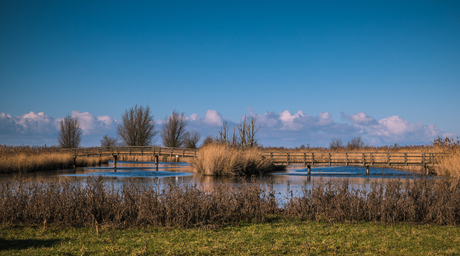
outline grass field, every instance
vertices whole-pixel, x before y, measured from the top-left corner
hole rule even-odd
[[[0,226],[0,255],[139,255],[282,255],[314,255],[335,254],[374,255],[378,254],[399,255],[455,255],[460,253],[460,228],[452,226],[420,225],[399,224],[395,225],[386,225],[367,223],[359,223],[355,224],[287,221],[282,219],[262,224],[245,224],[229,226],[220,229],[212,230],[169,228],[158,228],[118,229],[99,227],[98,232],[93,228],[64,228],[36,226],[32,227],[18,227]]]

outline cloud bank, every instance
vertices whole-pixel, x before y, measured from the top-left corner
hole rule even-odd
[[[248,108],[249,116],[256,116],[261,127],[258,133],[259,143],[265,146],[274,146],[297,147],[301,145],[320,146],[327,146],[333,137],[340,138],[345,142],[360,135],[368,145],[390,145],[397,143],[401,145],[422,144],[428,144],[438,137],[453,136],[454,134],[441,132],[434,124],[425,125],[420,122],[412,123],[398,116],[391,116],[378,120],[363,112],[350,115],[343,113],[340,118],[342,122],[337,122],[329,112],[321,112],[314,116],[307,115],[300,110],[293,114],[287,110],[277,113],[269,111],[263,114],[257,115],[253,113],[252,109]],[[62,118],[54,118],[47,115],[43,112],[32,112],[19,116],[14,117],[5,113],[0,113],[0,144],[15,145],[56,145],[59,125]],[[121,121],[107,115],[101,116],[95,116],[88,112],[71,111],[71,116],[79,118],[82,131],[83,131],[82,146],[99,146],[101,137],[107,134],[116,138],[116,128]],[[187,117],[189,131],[198,131],[202,136],[203,140],[207,135],[216,136],[223,122],[226,121],[231,129],[242,121],[235,122],[224,118],[215,110],[207,110],[203,117],[195,113]],[[156,122],[157,129],[161,129],[162,122],[160,118]],[[161,142],[159,135],[156,136],[159,145]]]

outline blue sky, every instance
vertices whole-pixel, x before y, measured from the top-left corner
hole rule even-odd
[[[156,120],[163,119],[175,109],[189,117],[189,129],[197,130],[204,136],[217,134],[220,122],[225,119],[232,125],[239,124],[243,115],[258,114],[261,126],[260,143],[269,146],[298,146],[302,145],[326,146],[332,137],[341,137],[344,141],[361,135],[368,144],[426,144],[438,136],[456,136],[460,131],[460,1],[173,1],[28,1],[0,1],[0,144],[57,144],[56,123],[66,115],[81,116],[85,124],[83,146],[97,145],[104,134],[116,136],[115,127],[125,110],[137,104],[150,106]]]

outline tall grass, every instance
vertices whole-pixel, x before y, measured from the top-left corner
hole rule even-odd
[[[221,176],[261,174],[273,170],[275,167],[269,160],[262,157],[258,154],[258,149],[254,148],[243,151],[234,147],[231,147],[225,144],[211,143],[201,148],[197,154],[197,158],[192,161],[192,163],[198,172],[207,175]]]
[[[339,183],[317,183],[311,188],[305,187],[298,196],[288,192],[283,205],[277,200],[272,186],[267,184],[245,183],[238,186],[228,186],[217,183],[212,191],[201,191],[196,185],[184,184],[162,184],[157,181],[147,185],[127,183],[118,188],[112,183],[104,182],[102,178],[89,177],[84,183],[71,183],[65,179],[48,182],[34,182],[17,179],[0,182],[0,224],[36,224],[45,225],[50,224],[79,227],[81,226],[108,225],[120,227],[137,226],[195,227],[210,228],[220,227],[231,223],[250,222],[264,222],[276,216],[292,219],[324,221],[331,222],[350,222],[367,221],[385,223],[427,223],[443,225],[448,224],[456,225],[460,223],[460,184],[449,179],[417,179],[404,182],[395,180],[383,183],[377,181],[373,183],[370,190],[358,189],[350,189],[346,179]]]
[[[27,147],[28,146],[16,147],[0,146],[0,173],[27,172],[72,168],[74,164],[72,153],[66,153],[61,151],[57,148]],[[80,167],[87,166],[92,166],[103,163],[107,163],[109,159],[108,157],[86,157],[82,158],[77,158],[75,164]]]

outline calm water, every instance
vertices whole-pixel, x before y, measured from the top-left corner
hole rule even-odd
[[[32,180],[43,181],[47,181],[57,179],[65,179],[75,182],[85,182],[87,176],[103,176],[105,180],[113,182],[119,185],[128,182],[133,182],[148,185],[154,181],[169,182],[180,184],[194,184],[203,189],[211,189],[216,184],[224,184],[232,186],[236,186],[242,182],[242,178],[234,177],[220,177],[204,176],[194,173],[193,167],[186,163],[169,163],[161,162],[157,170],[153,162],[125,162],[121,161],[117,163],[117,169],[113,169],[113,162],[101,166],[30,173],[25,175]],[[393,179],[411,179],[419,175],[414,173],[385,168],[370,168],[370,174],[366,176],[366,169],[362,167],[320,167],[311,169],[311,175],[307,175],[307,169],[302,166],[289,166],[288,170],[269,174],[257,178],[258,182],[272,184],[277,193],[277,197],[283,197],[287,192],[292,190],[294,194],[299,193],[303,186],[310,187],[316,183],[329,181],[338,182],[347,179],[349,183],[350,188],[360,188],[369,189],[371,184],[375,182],[386,182]],[[6,175],[0,176],[1,179],[13,178],[19,174],[14,175]]]

